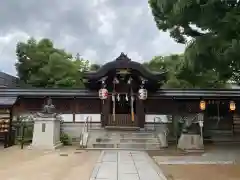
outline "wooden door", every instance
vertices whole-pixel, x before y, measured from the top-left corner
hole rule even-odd
[[[137,127],[138,125],[138,120],[136,115],[134,115],[134,120],[132,120],[131,114],[115,114],[115,118],[114,120],[114,115],[112,114],[110,114],[108,118],[108,126],[130,126]]]

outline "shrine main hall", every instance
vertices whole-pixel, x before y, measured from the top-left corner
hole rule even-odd
[[[192,131],[202,134],[204,140],[219,141],[238,141],[238,137],[240,133],[240,100],[239,102],[240,92],[238,89],[164,89],[162,86],[166,79],[168,72],[155,72],[151,71],[141,64],[132,60],[123,53],[113,61],[105,64],[97,71],[85,73],[83,81],[85,85],[85,89],[50,89],[14,87],[13,79],[0,88],[0,105],[1,121],[6,123],[0,130],[11,132],[12,125],[19,120],[21,116],[26,116],[41,111],[47,99],[51,98],[53,105],[55,106],[56,112],[61,114],[63,121],[64,130],[73,140],[78,138],[82,127],[88,117],[91,118],[90,127],[102,129],[117,129],[121,131],[129,129],[133,131],[152,131],[156,130],[163,125],[167,128],[167,133],[169,137],[169,141],[173,141],[180,136],[184,129],[188,131]],[[202,117],[201,121],[198,119],[199,113]],[[190,121],[190,124],[185,123]]]

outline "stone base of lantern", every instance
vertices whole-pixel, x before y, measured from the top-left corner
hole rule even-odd
[[[182,150],[189,151],[203,151],[204,147],[202,139],[200,135],[198,134],[185,134],[183,133],[180,137],[178,143],[178,148]]]

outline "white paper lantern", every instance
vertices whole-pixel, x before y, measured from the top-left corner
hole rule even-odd
[[[108,90],[104,88],[103,88],[99,90],[99,98],[102,100],[107,99],[108,95]]]
[[[147,98],[147,90],[142,88],[138,90],[140,91],[138,92],[139,94],[139,99],[144,100],[148,99]]]

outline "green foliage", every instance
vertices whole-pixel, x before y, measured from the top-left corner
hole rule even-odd
[[[220,82],[220,84],[229,80],[230,79],[240,84],[240,53],[238,52],[240,48],[240,33],[239,35],[240,27],[240,0],[198,0],[194,1],[184,0],[149,0],[149,4],[151,8],[154,19],[159,30],[165,31],[169,31],[172,38],[174,38],[176,42],[188,44],[185,52],[185,56],[187,67],[199,77],[208,77],[210,82]]]
[[[52,87],[83,87],[82,79],[82,74],[89,69],[89,62],[78,57],[74,58],[73,59],[72,55],[64,51],[65,50],[55,48],[52,41],[48,39],[43,39],[37,42],[35,39],[31,38],[26,42],[18,42],[16,50],[18,61],[16,64],[16,68],[21,82],[32,85],[34,87],[45,87],[43,88]]]
[[[96,71],[100,69],[101,67],[101,65],[97,64],[91,64],[90,69],[90,71]]]
[[[182,54],[179,55],[161,56],[154,57],[150,62],[146,63],[144,63],[144,66],[147,66],[150,70],[160,72],[168,72],[167,79],[167,80],[163,86],[165,88],[220,88],[225,86],[225,82],[219,80],[219,76],[217,72],[216,71],[202,70],[201,68],[193,70],[194,69],[190,68],[188,63],[185,58],[186,57]]]
[[[71,139],[67,134],[63,133],[61,133],[60,138],[61,143],[64,145],[71,145]]]

